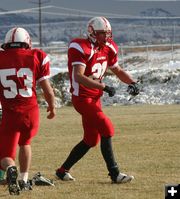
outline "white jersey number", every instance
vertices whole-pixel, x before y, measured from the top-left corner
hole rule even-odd
[[[100,79],[102,78],[105,72],[107,65],[107,61],[103,62],[101,65],[101,63],[97,63],[93,65],[92,69],[93,75],[92,74],[93,78]]]
[[[17,75],[16,72],[16,69],[14,68],[10,68],[12,69],[1,69],[0,72],[0,79],[2,86],[3,84],[4,90],[4,94],[5,98],[10,99],[15,98],[18,94],[22,96],[23,97],[31,97],[32,95],[33,78],[33,74],[31,70],[28,68],[21,68],[21,69],[17,71]],[[10,80],[10,76],[13,76],[16,75],[18,76],[16,77],[24,77],[24,87],[26,87],[22,89],[18,89],[15,81],[14,80]]]

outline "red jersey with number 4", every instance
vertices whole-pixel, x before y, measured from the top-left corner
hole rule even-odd
[[[32,108],[32,107],[37,106],[36,91],[36,81],[41,81],[49,77],[50,73],[49,63],[49,59],[47,55],[42,51],[38,49],[26,49],[16,48],[14,49],[8,49],[4,51],[0,51],[0,99],[3,109],[10,109],[16,111],[25,111]]]
[[[81,84],[77,83],[74,78],[74,72],[73,67],[75,67],[75,65],[79,64],[85,67],[85,71],[84,75],[93,79],[96,81],[101,81],[107,68],[108,67],[113,68],[111,67],[116,67],[118,64],[118,48],[114,41],[109,42],[111,43],[107,43],[104,47],[100,49],[97,47],[87,39],[73,39],[69,45],[68,52],[68,67],[70,78],[71,86],[70,91],[73,95],[83,97],[87,97],[96,98],[102,95],[102,90],[89,88],[86,87]]]

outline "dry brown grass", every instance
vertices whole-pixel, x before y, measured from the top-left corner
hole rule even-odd
[[[135,106],[118,106],[104,107],[104,110],[111,119],[115,126],[116,134],[113,139],[115,154],[122,170],[124,172],[134,175],[135,179],[132,183],[119,185],[111,184],[98,146],[93,149],[80,161],[73,167],[71,173],[76,178],[76,182],[64,182],[56,180],[54,174],[56,169],[64,160],[72,148],[82,137],[81,121],[80,116],[76,113],[72,107],[67,107],[57,110],[57,117],[50,121],[46,119],[46,113],[45,109],[41,109],[41,127],[38,135],[34,138],[32,146],[33,148],[33,155],[32,164],[30,172],[30,178],[34,174],[39,171],[47,177],[53,179],[55,183],[56,187],[42,187],[34,186],[33,191],[21,193],[21,195],[15,198],[32,199],[40,198],[43,199],[108,199],[164,199],[164,185],[170,183],[180,183],[180,146],[179,142],[180,124],[180,105],[149,106],[137,105]],[[7,187],[0,186],[0,198],[13,198],[8,194]]]

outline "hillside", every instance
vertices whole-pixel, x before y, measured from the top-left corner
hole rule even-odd
[[[127,90],[127,85],[119,81],[116,77],[112,75],[108,72],[103,81],[108,85],[112,86],[116,89],[116,93],[114,97],[109,97],[105,92],[102,98],[103,105],[114,105],[118,104],[122,105],[137,104],[180,104],[180,49],[175,49],[173,54],[171,50],[158,51],[149,49],[149,51],[142,51],[126,52],[122,57],[122,54],[119,54],[119,64],[131,75],[136,79],[139,80],[139,86],[141,91],[139,95],[134,98],[128,95]],[[68,73],[67,72],[67,54],[61,54],[49,54],[51,62],[51,71],[52,75],[51,80],[56,96],[56,106],[59,107],[70,104],[71,98],[69,91],[70,86]],[[42,100],[40,104],[45,105],[44,100]]]
[[[122,43],[127,45],[142,44],[146,44],[180,42],[180,22],[179,18],[169,18],[174,16],[170,13],[164,10],[160,9],[152,9],[154,8],[143,11],[139,15],[139,17],[130,16],[118,18],[108,18],[111,23],[113,31],[114,40],[118,43]],[[85,17],[80,15],[74,17],[70,15],[54,18],[49,18],[42,14],[42,35],[43,45],[46,46],[53,41],[65,41],[67,44],[72,37],[78,37],[84,35],[86,31],[86,24],[90,17]],[[27,29],[30,33],[33,41],[39,41],[39,23],[37,14],[32,16],[21,14],[9,14],[7,15],[1,15],[0,26],[1,26],[0,33],[0,40],[2,41],[7,30],[14,26],[21,26]],[[5,12],[3,9],[1,12]]]

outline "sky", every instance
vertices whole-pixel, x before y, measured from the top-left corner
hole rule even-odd
[[[149,8],[160,8],[164,9],[177,16],[180,16],[180,10],[179,12],[180,4],[180,0],[176,1],[175,0],[167,1],[159,1],[153,0],[149,1],[147,0],[143,1],[129,0],[131,1],[113,0],[41,0],[42,4],[42,6],[52,5],[58,7],[63,7],[71,9],[84,10],[95,12],[99,12],[99,15],[105,13],[110,13],[122,15],[139,15],[140,12],[145,10]],[[38,7],[38,4],[39,0],[0,0],[0,8],[3,9],[11,11],[14,10],[24,9],[29,8]],[[60,8],[55,12],[61,12]],[[52,9],[48,9],[49,12]]]

